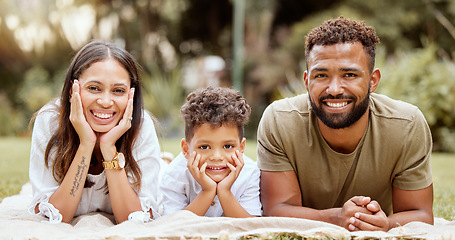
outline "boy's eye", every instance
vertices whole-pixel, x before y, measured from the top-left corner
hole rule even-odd
[[[230,144],[227,144],[225,145],[224,146],[225,149],[230,149],[234,148],[234,146]]]
[[[204,150],[209,149],[209,146],[205,145],[200,146],[199,148]]]

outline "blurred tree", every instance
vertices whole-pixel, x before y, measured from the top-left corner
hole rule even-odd
[[[41,101],[58,95],[58,90],[70,60],[78,49],[92,38],[108,40],[122,45],[136,57],[143,68],[147,98],[157,103],[147,104],[149,110],[169,119],[172,114],[164,114],[171,109],[178,109],[180,99],[173,94],[163,94],[164,90],[186,95],[185,89],[176,89],[176,83],[182,82],[182,74],[177,70],[189,60],[210,55],[218,55],[226,61],[227,72],[230,72],[232,56],[232,26],[233,0],[210,1],[206,0],[52,0],[0,0],[0,94],[6,102],[0,112],[15,113],[18,119],[23,119],[24,130],[34,101],[23,98],[31,93]],[[395,59],[397,65],[404,67],[412,62],[401,56],[405,53],[431,47],[433,56],[428,63],[423,57],[415,57],[435,70],[450,69],[455,55],[455,1],[445,0],[370,0],[326,0],[312,1],[290,0],[263,0],[259,1],[246,1],[245,38],[244,94],[254,111],[246,131],[247,137],[255,137],[257,124],[264,108],[273,100],[304,91],[301,81],[302,72],[305,68],[304,55],[304,37],[313,28],[320,25],[322,21],[342,15],[349,18],[360,19],[375,27],[382,41],[381,45],[385,59]],[[454,132],[453,124],[439,114],[425,113],[428,117],[436,116],[431,129],[437,132],[435,141]],[[440,80],[445,74],[436,75],[426,72],[409,82],[426,81],[423,77]],[[44,83],[49,91],[41,91],[45,96],[35,93],[36,86]],[[446,87],[447,83],[431,80],[436,84]],[[171,107],[158,101],[166,101],[177,106]],[[441,112],[444,108],[441,100],[433,104],[441,104]],[[414,96],[406,95],[408,99]]]

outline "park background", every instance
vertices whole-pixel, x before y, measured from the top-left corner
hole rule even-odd
[[[199,87],[214,85],[233,87],[241,91],[253,109],[250,121],[246,127],[247,153],[254,158],[257,125],[265,107],[275,100],[306,92],[301,75],[306,68],[304,58],[304,36],[313,28],[330,18],[341,16],[365,21],[367,25],[374,26],[381,40],[377,50],[376,67],[381,69],[382,76],[377,92],[417,105],[424,113],[433,134],[434,150],[432,162],[435,187],[435,216],[455,220],[455,0],[321,0],[315,1],[293,0],[101,0],[0,0],[0,199],[18,193],[22,185],[28,181],[28,166],[31,130],[28,122],[33,114],[48,101],[59,96],[68,65],[77,50],[92,39],[101,39],[121,45],[137,59],[142,68],[145,106],[158,120],[158,128],[162,150],[178,154],[179,140],[183,135],[183,123],[179,115],[179,110],[189,92]]]

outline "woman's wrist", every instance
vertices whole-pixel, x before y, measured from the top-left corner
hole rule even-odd
[[[79,145],[79,148],[81,148],[85,150],[90,151],[92,152],[96,144],[96,142],[92,142],[94,143],[85,141],[83,142],[81,141]]]
[[[112,161],[115,156],[117,152],[115,145],[110,145],[112,146],[100,146],[100,149],[103,156],[103,160],[106,161]]]

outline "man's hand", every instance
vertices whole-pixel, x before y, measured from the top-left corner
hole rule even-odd
[[[381,208],[377,201],[372,201],[366,205],[366,209],[367,209],[373,214],[367,214],[359,212],[355,213],[354,216],[350,218],[350,224],[348,229],[352,231],[358,231],[356,230],[367,231],[389,231],[389,222],[387,216]]]
[[[341,209],[340,213],[338,217],[339,219],[337,225],[341,226],[347,229],[347,230],[354,231],[356,226],[351,223],[351,219],[355,217],[355,214],[361,213],[365,215],[372,215],[373,213],[372,211],[368,210],[366,206],[371,203],[371,198],[362,196],[354,196],[346,202],[345,203]]]

